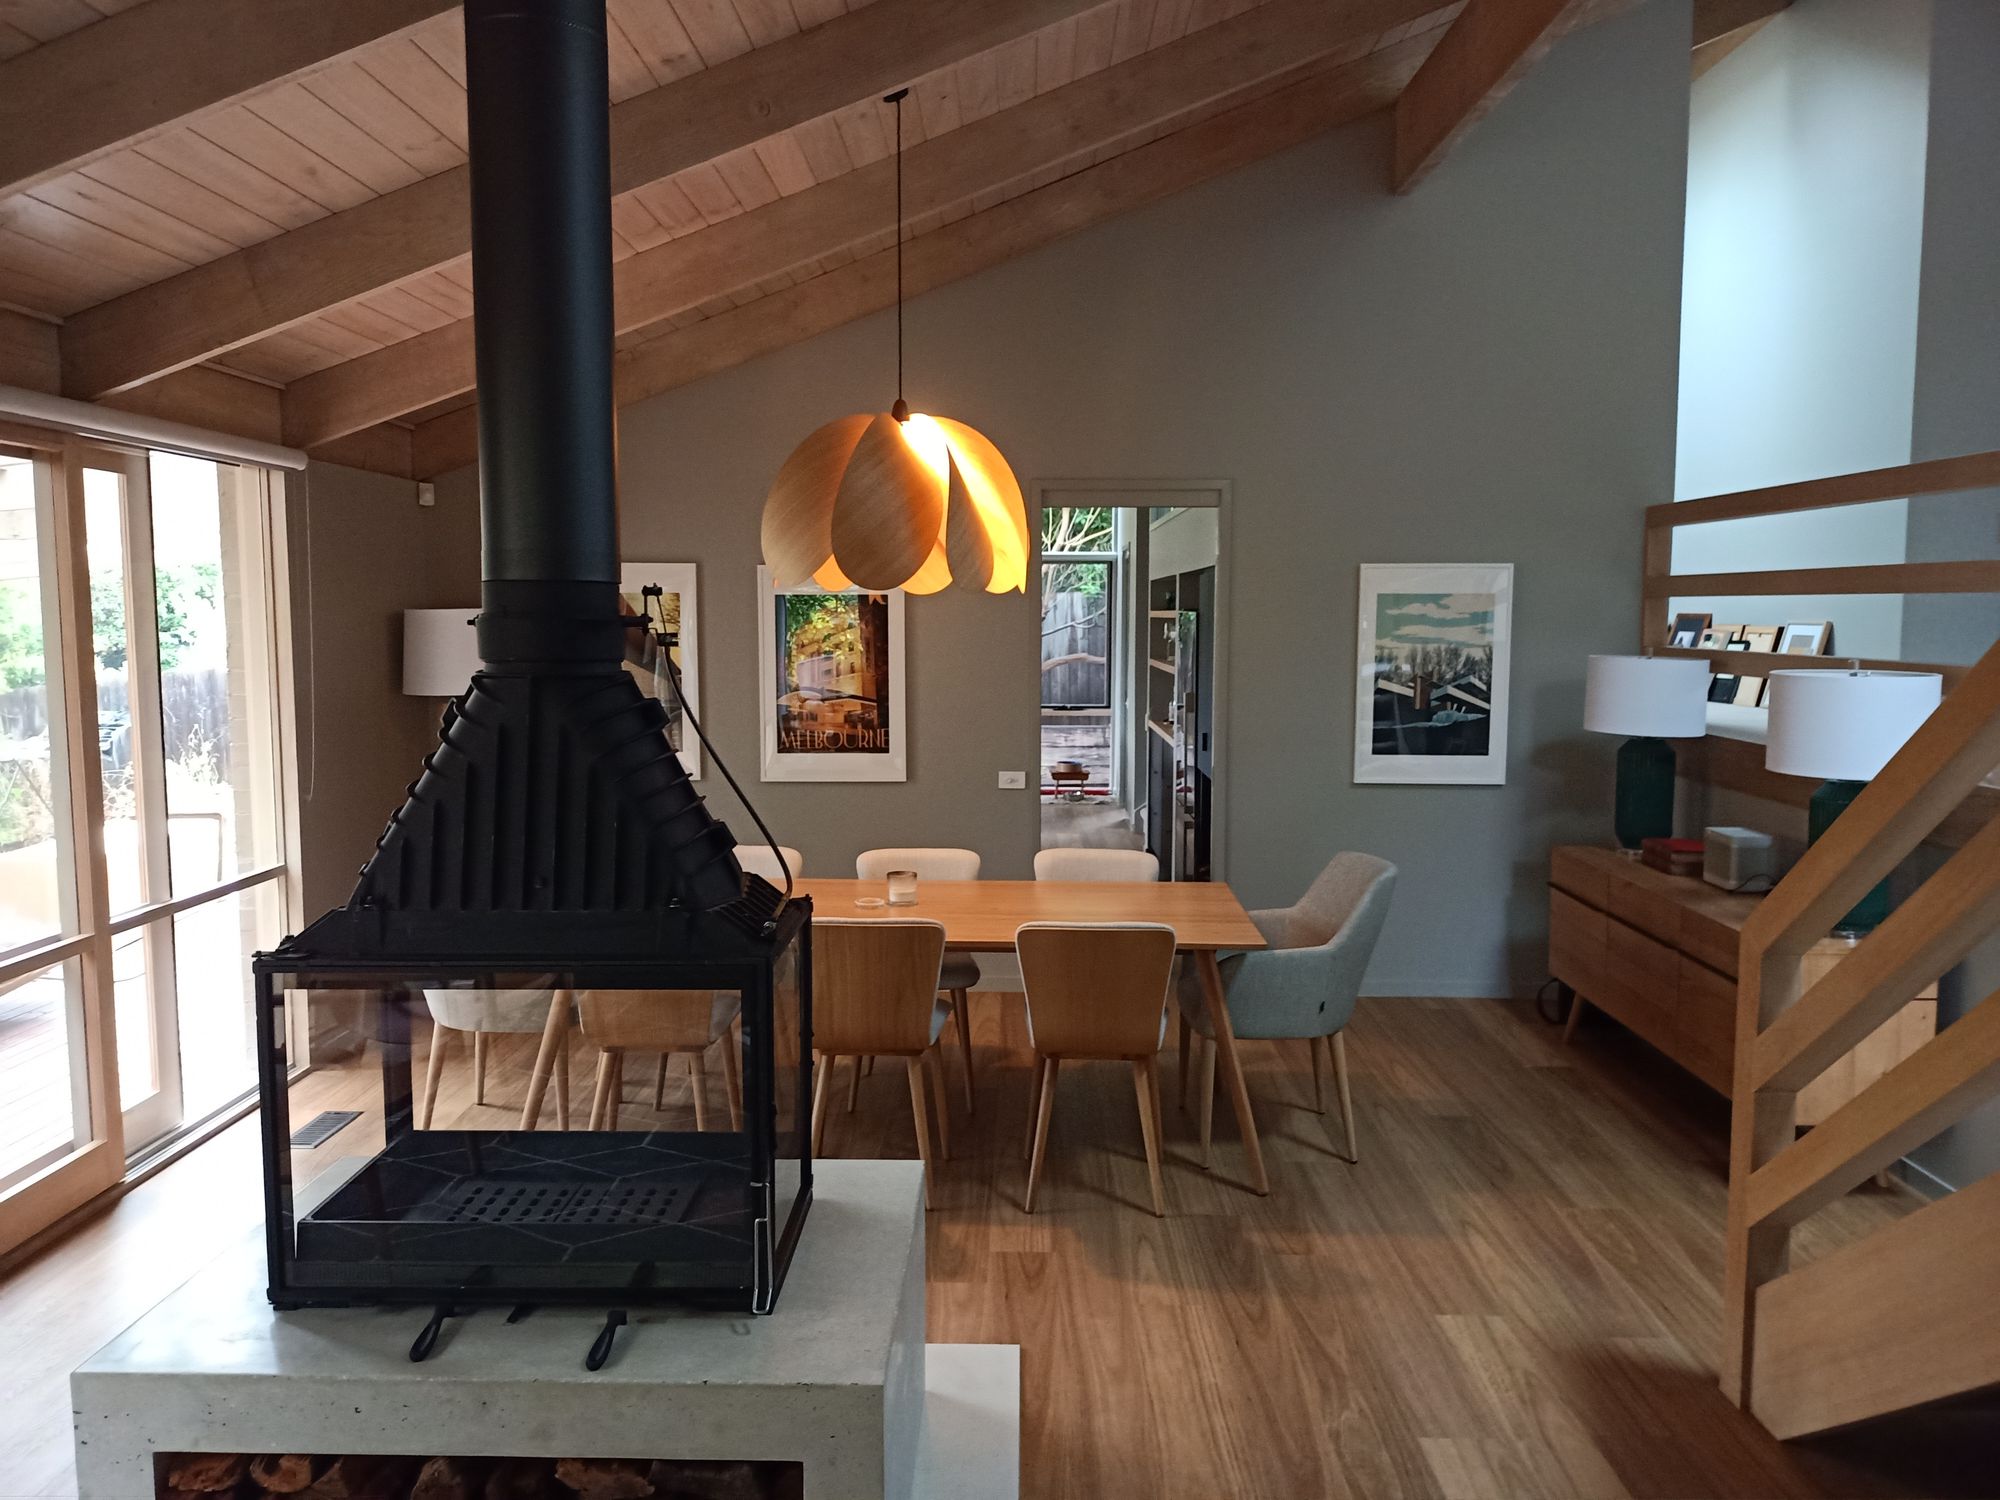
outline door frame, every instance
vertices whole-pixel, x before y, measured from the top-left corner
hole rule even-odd
[[[1034,576],[1040,578],[1040,511],[1085,503],[1135,509],[1143,513],[1155,507],[1213,508],[1217,513],[1215,667],[1213,695],[1213,757],[1218,773],[1211,778],[1211,873],[1216,882],[1229,879],[1229,708],[1233,664],[1230,660],[1233,550],[1233,481],[1226,479],[1079,479],[1036,479],[1031,486],[1035,514],[1030,522]],[[1146,570],[1148,528],[1141,524],[1136,533],[1132,566],[1133,583],[1123,611],[1128,640],[1142,640],[1149,580],[1138,575]],[[1134,692],[1127,716],[1126,742],[1144,749],[1144,694]],[[1128,786],[1133,785],[1131,765],[1125,768]],[[1129,722],[1135,713],[1141,719],[1136,728]]]

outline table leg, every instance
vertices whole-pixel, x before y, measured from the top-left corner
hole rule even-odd
[[[1260,1195],[1269,1193],[1268,1180],[1216,956],[1213,950],[1200,950],[1194,954],[1213,1030],[1213,1041],[1243,1138],[1252,1189]]]

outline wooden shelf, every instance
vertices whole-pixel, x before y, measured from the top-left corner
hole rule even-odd
[[[1177,620],[1179,611],[1174,610],[1151,610],[1150,618],[1156,620]]]
[[[1149,719],[1147,723],[1149,729],[1171,747],[1174,742],[1174,737],[1170,729],[1156,721]]]
[[[1152,668],[1172,674],[1176,669],[1172,663],[1156,659],[1149,659],[1149,664]]]

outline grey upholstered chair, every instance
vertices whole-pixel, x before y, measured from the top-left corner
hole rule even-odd
[[[1323,1114],[1322,1050],[1331,1052],[1349,1161],[1359,1160],[1342,1031],[1353,1014],[1359,987],[1388,910],[1397,868],[1385,860],[1358,852],[1337,854],[1294,907],[1249,913],[1270,946],[1265,950],[1224,956],[1219,960],[1233,1034],[1240,1040],[1307,1040],[1311,1048],[1316,1108]],[[1215,1055],[1213,1031],[1200,978],[1187,965],[1180,980],[1181,1041],[1180,1080],[1182,1104],[1186,1105],[1191,1031],[1203,1041],[1199,1088],[1202,1165],[1208,1165],[1213,1111]]]

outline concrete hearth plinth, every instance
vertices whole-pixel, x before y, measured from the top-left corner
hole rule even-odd
[[[413,1365],[407,1352],[426,1315],[417,1309],[326,1309],[276,1314],[265,1299],[261,1233],[218,1259],[80,1367],[71,1377],[82,1500],[152,1500],[157,1453],[214,1452],[773,1460],[802,1462],[808,1500],[931,1500],[931,1495],[1018,1494],[1018,1351],[1011,1346],[939,1346],[927,1394],[922,1167],[911,1161],[816,1162],[815,1204],[773,1317],[634,1309],[607,1367],[593,1375],[582,1362],[603,1314],[547,1307],[511,1326],[496,1308],[451,1321],[429,1360]]]

